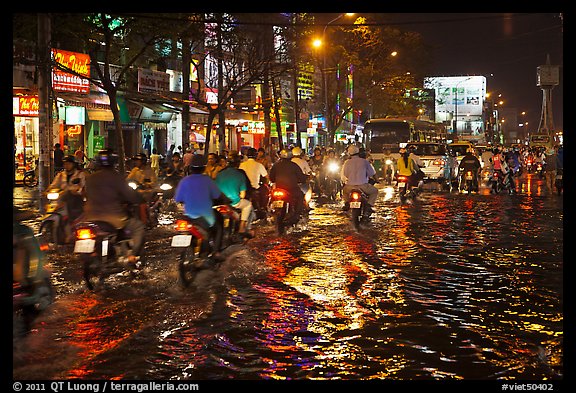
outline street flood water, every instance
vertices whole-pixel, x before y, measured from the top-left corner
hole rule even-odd
[[[170,247],[170,224],[149,232],[146,247],[149,262],[138,278],[110,277],[101,291],[87,291],[81,280],[79,265],[68,252],[50,256],[58,295],[55,304],[41,316],[29,336],[14,343],[13,379],[38,379],[271,380],[309,379],[328,380],[514,380],[561,380],[563,376],[563,197],[542,195],[525,184],[518,195],[491,195],[487,192],[471,195],[424,192],[413,205],[403,205],[382,187],[372,223],[356,234],[339,204],[316,202],[307,225],[279,238],[270,224],[255,223],[257,237],[244,246],[232,245],[220,270],[202,272],[195,288],[180,288],[177,278],[177,255]]]

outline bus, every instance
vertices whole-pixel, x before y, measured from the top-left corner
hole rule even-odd
[[[377,171],[384,167],[385,163],[381,161],[384,157],[392,156],[396,160],[400,157],[399,152],[400,147],[404,147],[408,142],[433,142],[443,144],[447,143],[447,131],[443,124],[422,120],[406,118],[378,118],[369,120],[364,124],[363,133],[363,141],[366,148],[373,160],[373,164]]]

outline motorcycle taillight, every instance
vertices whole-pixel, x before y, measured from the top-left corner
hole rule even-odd
[[[398,182],[407,182],[407,177],[405,176],[398,176]]]
[[[192,225],[189,221],[182,219],[177,219],[174,225],[174,228],[178,231],[183,231],[188,232],[192,226]]]
[[[356,201],[361,199],[361,194],[359,192],[354,191],[353,193],[352,191],[350,198],[352,199],[350,200],[354,200]]]
[[[96,233],[90,228],[80,228],[76,230],[76,239],[81,240],[93,239],[96,238]]]
[[[275,189],[274,191],[273,189],[272,196],[273,198],[282,199],[280,198],[285,198],[286,194],[284,190],[279,189]]]

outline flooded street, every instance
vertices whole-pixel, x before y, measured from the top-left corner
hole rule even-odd
[[[170,246],[170,224],[149,231],[146,246],[148,263],[138,277],[115,276],[108,279],[103,289],[89,292],[82,281],[80,266],[70,252],[50,256],[57,293],[56,302],[37,320],[31,335],[14,343],[13,372],[14,380],[94,379],[191,380],[267,379],[274,380],[297,379],[355,380],[361,379],[418,380],[502,379],[557,380],[563,379],[563,197],[547,194],[542,180],[524,177],[518,195],[490,195],[486,189],[472,195],[425,191],[413,205],[400,205],[397,197],[382,186],[372,223],[358,233],[353,231],[347,214],[336,204],[316,202],[308,226],[278,238],[272,225],[261,222],[255,224],[257,236],[245,246],[235,244],[226,251],[228,257],[219,270],[201,272],[195,288],[184,289],[178,285],[177,254]]]

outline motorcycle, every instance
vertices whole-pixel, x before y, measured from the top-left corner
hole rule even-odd
[[[561,195],[563,192],[563,169],[558,167],[557,172],[555,179],[555,185],[557,192],[558,195]]]
[[[462,170],[459,176],[459,188],[460,192],[466,192],[469,194],[472,192],[478,192],[478,189],[476,175],[472,170],[465,170],[467,171]]]
[[[490,179],[490,183],[491,193],[497,194],[501,191],[505,189],[511,194],[515,192],[515,187],[511,178],[510,170],[505,174],[499,170],[494,170]]]
[[[67,234],[71,233],[71,228],[75,219],[80,216],[82,212],[81,208],[76,207],[76,204],[69,203],[69,198],[74,198],[70,193],[56,189],[49,189],[46,194],[47,202],[45,209],[46,213],[41,218],[41,223],[38,231],[48,243],[50,250],[58,251],[59,246],[67,243]],[[72,182],[77,185],[81,180],[75,179]],[[79,202],[80,207],[82,202]]]
[[[32,165],[27,166],[26,171],[25,169],[23,180],[23,184],[28,187],[32,188],[37,186],[39,182],[38,169],[38,167],[37,162],[36,164],[32,166]]]
[[[288,225],[288,222],[293,221],[293,217],[296,213],[294,204],[292,201],[292,197],[288,191],[281,188],[276,187],[271,189],[270,202],[270,207],[271,213],[276,229],[277,234],[280,236],[284,234]],[[305,196],[305,201],[303,209],[302,217],[299,217],[299,221],[303,219],[308,220],[306,207],[311,197],[311,193],[307,193]]]
[[[395,172],[394,167],[394,163],[392,159],[389,158],[385,160],[385,165],[383,171],[383,172],[385,179],[385,184],[388,185],[392,185],[392,183],[394,176]]]
[[[544,178],[544,167],[542,163],[540,162],[539,161],[536,165],[536,173],[540,179]]]
[[[180,284],[184,287],[190,287],[199,271],[207,269],[217,269],[220,265],[219,261],[211,257],[214,251],[213,240],[208,232],[205,228],[198,224],[198,220],[184,215],[175,220],[174,227],[177,233],[172,238],[170,247],[181,248],[178,267]],[[224,248],[237,242],[236,237],[240,218],[239,214],[235,209],[228,205],[218,205],[213,207],[223,217],[223,232],[222,247]]]
[[[363,222],[367,222],[370,216],[371,212],[371,208],[368,202],[368,198],[367,194],[360,189],[356,188],[350,191],[350,201],[349,203],[351,220],[354,228],[356,231],[360,231],[360,224]]]
[[[417,196],[417,187],[410,185],[410,181],[409,176],[401,175],[397,175],[397,182],[396,186],[399,197],[401,203],[413,203],[413,202]]]
[[[145,179],[144,184],[140,184],[132,180],[128,182],[129,186],[140,193],[146,202],[145,204],[140,205],[139,216],[141,220],[149,229],[157,226],[159,222],[159,217],[161,202],[161,198],[164,192],[153,188],[149,179]],[[171,185],[166,183],[164,187],[167,191],[171,190]]]
[[[335,202],[342,192],[342,183],[340,179],[340,165],[335,161],[329,163],[326,169],[325,188],[325,193],[329,200]]]
[[[46,255],[47,245],[36,236],[31,228],[14,220],[13,225],[13,320],[14,326],[13,333],[17,336],[28,332],[37,316],[48,308],[54,302],[55,294],[51,279],[51,272],[46,263]]]
[[[126,229],[118,229],[110,223],[103,221],[83,221],[76,224],[74,228],[75,240],[74,253],[82,264],[83,278],[88,289],[92,290],[103,283],[106,278],[113,274],[128,271],[131,275],[135,276],[137,271],[142,267],[143,262],[139,257],[135,263],[129,263],[128,257],[133,254],[132,241],[130,235]]]

